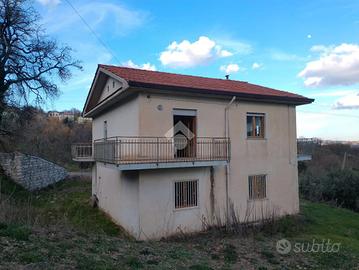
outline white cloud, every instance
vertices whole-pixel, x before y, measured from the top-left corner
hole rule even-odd
[[[309,33],[307,36],[308,39],[311,39],[312,37],[311,33],[310,35]]]
[[[145,63],[141,65],[139,65],[135,64],[132,60],[128,60],[127,62],[122,63],[122,65],[127,67],[140,69],[147,70],[156,71],[156,69],[155,65],[153,65],[148,62],[149,63]]]
[[[253,50],[252,46],[250,44],[237,40],[230,38],[216,38],[215,41],[219,44],[220,44],[224,47],[228,48],[236,54],[245,55],[251,54]]]
[[[307,63],[305,68],[297,75],[304,79],[304,84],[307,86],[322,86],[345,85],[351,85],[359,83],[359,45],[344,43],[338,46],[331,46],[327,47],[322,45],[319,45],[312,47],[311,51],[320,53],[319,59]]]
[[[263,64],[255,62],[252,64],[252,68],[253,70],[262,68],[263,66]]]
[[[228,57],[233,55],[234,54],[226,50],[221,50],[219,47],[218,49],[218,53],[220,57]]]
[[[220,70],[225,72],[227,74],[232,74],[237,72],[241,70],[243,70],[243,68],[240,68],[239,65],[235,64],[230,64],[226,65],[222,65],[220,68]]]
[[[37,0],[39,3],[45,6],[55,6],[61,3],[61,1],[59,0]]]
[[[306,61],[307,59],[307,57],[302,57],[295,54],[288,53],[280,51],[275,50],[270,52],[272,53],[270,54],[272,59],[278,61]]]
[[[351,93],[353,94],[349,94],[341,98],[336,101],[333,107],[333,109],[359,109],[359,93]]]
[[[131,30],[143,25],[143,24],[147,19],[148,13],[136,10],[132,10],[120,4],[92,1],[88,3],[76,6],[76,8],[80,14],[90,25],[90,26],[96,30],[101,27],[101,31],[98,31],[98,34],[112,34],[110,35],[119,34],[125,34]],[[57,32],[73,30],[75,26],[78,32],[83,29],[88,32],[89,31],[83,23],[78,15],[74,12],[66,5],[61,5],[55,10],[51,10],[45,15],[43,23],[46,27],[48,32]],[[54,2],[58,0],[39,0],[37,1],[50,2]]]
[[[175,40],[167,47],[165,51],[161,52],[159,59],[163,65],[171,67],[192,67],[205,64],[214,59],[219,58],[227,57],[232,55],[232,53],[226,50],[222,49],[221,45],[216,44],[216,42],[205,36],[201,36],[198,40],[192,43],[188,40],[184,40],[178,44]]]
[[[338,91],[324,92],[315,93],[310,95],[312,97],[340,97],[356,93],[358,91],[352,90],[336,90]]]
[[[330,123],[330,116],[326,114],[320,114],[304,111],[297,111],[297,136],[299,137],[303,136],[304,137],[321,137],[321,130],[326,128]]]

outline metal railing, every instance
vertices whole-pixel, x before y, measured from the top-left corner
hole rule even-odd
[[[115,164],[155,163],[166,162],[185,162],[204,161],[229,160],[230,156],[229,150],[230,148],[230,139],[222,137],[196,137],[190,140],[183,137],[175,137],[171,138],[161,137],[120,137],[118,136],[105,139],[95,140],[94,145],[94,160],[97,161]]]
[[[316,148],[322,144],[322,140],[321,140],[317,138],[298,138],[297,141],[297,154],[300,155],[312,155]]]
[[[92,143],[76,143],[78,144],[73,144],[71,148],[72,156],[74,160],[91,160],[93,159],[92,150]]]

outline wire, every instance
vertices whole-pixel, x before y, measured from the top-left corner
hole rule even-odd
[[[67,3],[73,10],[78,16],[88,29],[94,36],[98,41],[111,55],[119,64],[121,62],[112,51],[109,46],[107,46],[105,42],[101,39],[87,22],[84,18],[78,11],[71,3],[70,0],[65,0]]]

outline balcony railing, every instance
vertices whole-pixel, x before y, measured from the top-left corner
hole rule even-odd
[[[315,151],[322,143],[322,142],[320,139],[316,138],[298,138],[297,141],[297,149],[298,161],[307,161],[312,159],[312,156]]]
[[[71,149],[73,160],[78,161],[93,161],[92,148],[92,143],[76,143],[78,144],[73,144]]]
[[[124,164],[161,163],[178,162],[216,161],[228,161],[230,157],[229,150],[230,142],[228,138],[218,137],[208,138],[210,137],[196,137],[189,141],[184,137],[176,137],[172,138],[160,137],[112,137],[105,139],[95,140],[94,145],[94,160],[97,161],[119,165]]]

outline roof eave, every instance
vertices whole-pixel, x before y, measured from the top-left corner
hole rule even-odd
[[[100,106],[105,102],[101,102],[90,108],[89,107],[89,103],[94,91],[95,86],[97,83],[98,78],[101,73],[102,73],[120,81],[123,83],[123,86],[117,90],[111,95],[106,99],[109,99],[118,94],[118,92],[121,92],[127,89],[129,86],[126,80],[125,80],[113,73],[105,69],[102,65],[98,65],[95,75],[95,76],[92,82],[84,107],[83,106],[82,116],[86,117],[90,115],[90,112],[100,105]]]
[[[133,81],[128,81],[129,86],[134,87],[139,87],[152,89],[165,90],[177,91],[179,90],[184,91],[190,93],[194,93],[199,94],[199,90],[201,94],[216,95],[222,95],[235,96],[246,100],[253,101],[259,101],[273,103],[278,103],[294,105],[303,105],[313,103],[314,99],[303,97],[276,96],[270,95],[265,95],[244,93],[240,93],[236,92],[219,90],[217,91],[213,90],[209,90],[197,88],[182,87],[167,85],[156,84],[148,83]]]

